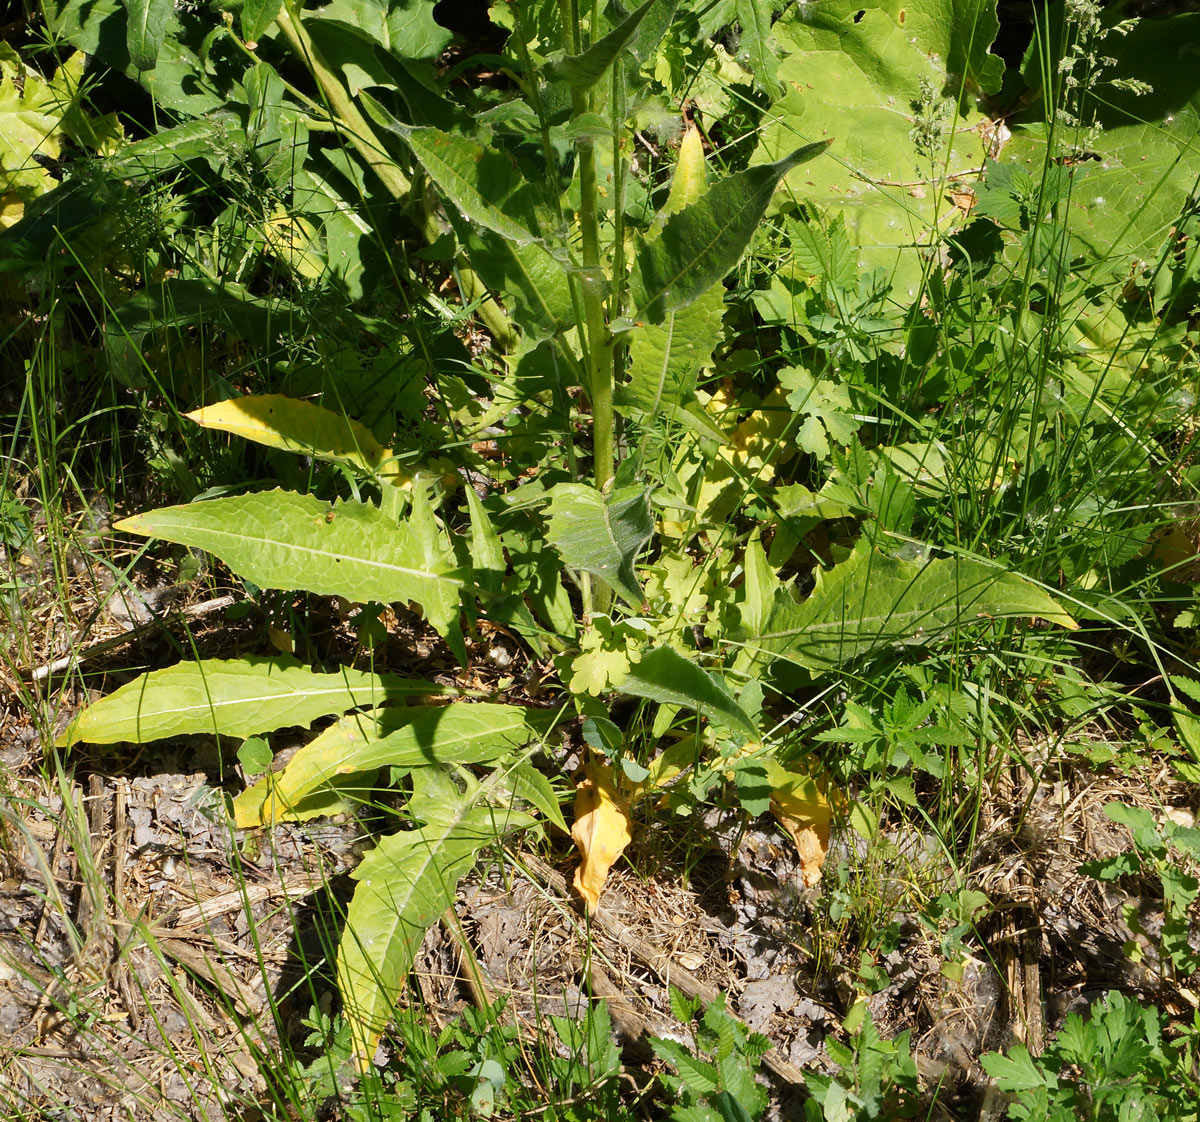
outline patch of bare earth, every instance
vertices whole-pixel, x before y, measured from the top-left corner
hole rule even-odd
[[[870,845],[848,830],[836,831],[822,885],[806,889],[791,842],[767,819],[746,824],[737,811],[711,809],[686,822],[643,821],[593,916],[586,916],[568,888],[574,857],[563,838],[540,851],[495,852],[461,887],[453,914],[428,933],[406,1001],[442,1025],[473,1004],[505,999],[504,1018],[544,1040],[547,1015],[576,1013],[594,998],[606,999],[632,1079],[643,1085],[656,1064],[645,1039],[680,1033],[667,1005],[670,985],[709,1001],[724,993],[731,1011],[771,1040],[762,1075],[773,1087],[771,1118],[796,1118],[804,1069],[831,1070],[826,1044],[857,1000],[864,1000],[882,1036],[910,1031],[932,1118],[1000,1118],[1004,1105],[987,1087],[978,1056],[1021,1039],[1037,1050],[1067,1015],[1113,987],[1183,1015],[1190,996],[1158,958],[1153,934],[1163,912],[1157,883],[1099,882],[1078,872],[1080,864],[1129,849],[1128,833],[1103,814],[1115,800],[1190,822],[1199,794],[1152,761],[1129,774],[1087,767],[1062,744],[1028,747],[1029,768],[1003,772],[982,804],[969,862],[911,823],[892,822]],[[195,586],[161,597],[162,575],[137,569],[123,586],[80,577],[75,624],[53,624],[52,598],[29,592],[19,610],[45,626],[7,667],[0,745],[0,1118],[205,1121],[286,1116],[277,1101],[279,1056],[304,1040],[300,1017],[329,998],[329,969],[309,983],[306,972],[329,956],[337,925],[317,933],[314,913],[336,914],[370,829],[353,821],[320,821],[246,835],[230,827],[224,796],[240,787],[225,747],[208,737],[75,757],[77,779],[45,775],[51,729],[30,723],[28,700],[44,704],[72,667],[112,666],[105,691],[134,676],[127,666],[166,665],[197,616],[188,612],[228,590]],[[376,660],[412,675],[447,678],[453,667],[410,621],[389,616]],[[929,899],[974,889],[988,897],[978,924],[950,942],[945,925],[920,921]],[[485,689],[496,666],[511,674],[521,652],[496,633],[480,642],[471,685]],[[211,657],[260,641],[266,619],[251,633],[211,626],[198,645]],[[327,614],[326,658],[355,657],[354,622]],[[86,697],[68,689],[58,726]],[[532,693],[540,669],[531,664],[522,679]]]
[[[978,1118],[987,1093],[978,1055],[1020,1039],[1036,1049],[1066,1015],[1112,987],[1183,1013],[1187,1002],[1147,939],[1122,918],[1136,912],[1141,930],[1154,931],[1154,885],[1102,884],[1079,873],[1080,863],[1128,849],[1127,833],[1102,813],[1111,800],[1189,814],[1197,793],[1151,765],[1132,775],[1094,773],[1066,759],[1042,780],[1009,776],[989,803],[965,886],[985,892],[991,905],[978,931],[963,938],[958,971],[949,970],[935,930],[916,921],[913,884],[952,886],[951,870],[926,838],[894,833],[888,860],[896,876],[876,887],[899,938],[875,959],[886,980],[874,994],[861,980],[863,942],[848,931],[839,946],[819,894],[835,890],[836,866],[872,861],[870,849],[847,833],[834,843],[824,886],[806,890],[788,840],[765,820],[741,831],[736,814],[713,811],[683,840],[662,822],[644,823],[593,916],[586,917],[568,887],[572,856],[562,844],[548,858],[529,853],[495,854],[459,891],[456,929],[435,926],[425,942],[411,995],[437,1024],[448,1023],[467,1004],[505,999],[505,1018],[542,1037],[547,1015],[577,1013],[591,998],[606,998],[625,1057],[641,1081],[654,1066],[645,1037],[679,1033],[669,1013],[668,986],[711,1000],[723,992],[732,1011],[772,1041],[763,1074],[774,1086],[774,1117],[789,1117],[806,1067],[829,1068],[825,1045],[855,1000],[863,996],[882,1034],[911,1030],[918,1066],[935,1101],[932,1117]],[[322,954],[296,934],[297,907],[356,863],[364,835],[353,821],[283,826],[262,837],[232,831],[213,776],[198,772],[134,776],[90,774],[85,785],[53,788],[31,775],[10,780],[3,804],[3,909],[0,913],[0,1096],[6,1117],[111,1119],[256,1117],[269,1092],[260,1066],[279,1051],[278,1032],[295,1033],[315,989],[287,998],[303,968]],[[1144,954],[1136,964],[1125,949],[1139,940]],[[463,937],[480,971],[464,963]]]
[[[353,827],[285,827],[260,859],[251,862],[225,823],[224,798],[199,773],[111,779],[92,774],[85,788],[73,783],[63,793],[23,780],[0,803],[4,826],[3,912],[0,916],[0,1115],[6,1118],[205,1119],[255,1116],[267,1090],[259,1061],[278,1052],[278,998],[294,978],[298,956],[294,928],[296,904],[357,860]]]

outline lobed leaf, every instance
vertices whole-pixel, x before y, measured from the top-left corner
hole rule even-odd
[[[421,605],[429,622],[445,637],[457,633],[461,579],[455,574],[453,554],[431,524],[412,522],[399,525],[373,505],[346,501],[331,505],[316,498],[277,489],[269,492],[215,499],[188,505],[163,508],[120,521],[115,529],[205,549],[220,558],[236,572],[261,587],[300,590],[326,595],[340,595],[354,601],[411,601]]]
[[[145,674],[88,707],[59,738],[57,744],[134,742],[140,743],[172,736],[207,733],[241,737],[285,727],[307,727],[317,718],[400,697],[441,694],[447,690],[434,683],[358,671],[347,667],[331,672],[312,671],[291,657],[250,657],[238,659],[184,662]]]

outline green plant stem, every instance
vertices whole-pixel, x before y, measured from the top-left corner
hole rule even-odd
[[[594,485],[602,492],[608,489],[614,473],[613,404],[613,388],[602,294],[598,282],[600,266],[599,223],[596,202],[595,156],[591,138],[581,143],[579,151],[580,203],[578,218],[581,233],[584,273],[582,284],[585,314],[585,366],[588,377],[593,429],[593,465]],[[611,592],[606,586],[592,586],[590,604],[585,600],[585,610],[606,612],[611,601]],[[587,111],[589,104],[581,95],[573,97],[575,116]]]
[[[624,316],[624,301],[626,288],[625,227],[624,220],[626,165],[623,150],[623,131],[626,112],[626,91],[624,77],[619,63],[613,67],[612,76],[613,177],[614,181],[613,208],[613,257],[609,313],[610,323]],[[610,409],[612,393],[624,378],[627,347],[624,335],[610,339],[611,352]],[[617,425],[618,417],[613,413],[612,426]]]
[[[407,200],[411,193],[412,181],[391,158],[339,79],[320,54],[289,3],[284,3],[276,19],[293,50],[311,71],[329,105],[345,127],[348,139],[393,197],[399,201]],[[517,342],[516,333],[508,317],[499,306],[489,299],[486,288],[471,269],[458,269],[458,280],[464,305],[476,304],[480,316],[498,347],[504,350],[511,349]],[[431,244],[442,233],[435,216],[425,208],[419,208],[419,226],[426,241]]]
[[[515,28],[514,41],[524,69],[524,82],[539,122],[543,154],[547,175],[557,180],[560,170],[551,139],[549,121],[536,79],[536,71],[528,47],[528,40],[521,5],[513,5]],[[573,426],[571,422],[571,408],[564,381],[561,377],[556,377],[554,393],[555,407],[564,419],[564,443],[570,472],[573,479],[579,479]],[[585,319],[582,296],[577,278],[572,274],[568,281],[571,301],[576,323],[583,323]],[[577,364],[568,339],[556,340],[559,357],[575,372]],[[560,228],[565,224],[560,193],[551,192],[555,217]]]
[[[294,15],[290,4],[283,4],[276,19],[292,48],[312,73],[329,105],[345,126],[348,139],[394,198],[404,201],[410,193],[411,181],[387,154],[369,124],[359,111],[344,87],[317,50],[299,18]]]
[[[614,471],[613,406],[613,385],[609,359],[610,350],[603,299],[599,283],[601,268],[599,218],[596,203],[595,153],[592,138],[579,141],[578,154],[580,193],[580,206],[576,216],[581,238],[583,271],[581,282],[584,315],[580,330],[593,426],[593,479],[596,487],[603,492],[611,483]],[[578,0],[558,0],[564,46],[569,55],[583,51]],[[585,614],[607,611],[611,598],[611,589],[588,582],[583,585]],[[572,91],[572,112],[575,120],[592,110],[591,96],[580,91]],[[595,10],[590,33],[595,36]]]
[[[594,149],[590,141],[580,147],[580,181],[581,197],[579,214],[584,272],[583,289],[586,335],[586,364],[593,421],[594,481],[597,489],[605,490],[612,480],[614,468],[613,399],[612,373],[609,360],[610,350],[603,301],[598,281],[600,260]]]

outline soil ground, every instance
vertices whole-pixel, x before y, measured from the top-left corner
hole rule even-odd
[[[574,857],[568,839],[550,837],[535,850],[494,851],[460,887],[453,923],[430,929],[409,995],[437,1025],[448,1023],[469,1003],[505,998],[505,1016],[532,1035],[544,1017],[577,1011],[590,993],[607,999],[627,1065],[643,1073],[655,1066],[644,1036],[678,1033],[668,1009],[668,985],[711,999],[724,992],[730,1009],[772,1042],[762,1072],[773,1088],[772,1118],[798,1118],[803,1069],[831,1070],[825,1043],[861,996],[883,1037],[909,1030],[932,1118],[999,1118],[1005,1106],[983,1076],[978,1056],[1021,1039],[1036,1051],[1067,1015],[1113,987],[1183,1015],[1191,998],[1156,957],[1162,903],[1157,882],[1100,882],[1079,872],[1081,863],[1128,850],[1129,834],[1103,813],[1116,800],[1192,825],[1200,793],[1152,758],[1130,763],[1098,733],[1094,740],[1024,745],[1027,767],[1002,770],[983,804],[970,860],[949,859],[942,840],[897,819],[870,846],[845,826],[835,830],[821,885],[806,888],[790,840],[767,818],[746,824],[736,811],[713,808],[687,821],[642,820],[590,923],[568,888]],[[270,621],[260,615],[223,627],[220,610],[196,612],[227,593],[217,585],[173,587],[147,562],[123,593],[74,553],[75,599],[70,620],[37,580],[8,605],[8,628],[24,625],[20,657],[9,663],[0,747],[0,1103],[5,1118],[203,1120],[264,1118],[282,1031],[301,1056],[308,1008],[336,1005],[328,970],[305,974],[329,946],[371,823],[319,820],[263,832],[234,831],[225,814],[225,795],[242,787],[227,747],[205,737],[74,754],[69,773],[48,772],[52,736],[88,698],[68,669],[38,670],[82,649],[89,690],[107,692],[144,667],[174,662],[190,629],[198,653],[220,656],[261,641]],[[387,668],[415,675],[448,673],[436,644],[389,616],[390,636],[406,654]],[[978,890],[988,899],[975,924],[929,919],[929,900]],[[46,560],[24,556],[8,563],[18,582]],[[30,717],[52,697],[58,706],[53,728]],[[463,963],[464,936],[483,973],[477,978]],[[336,610],[328,605],[329,643],[341,642]],[[475,666],[503,661],[482,641]],[[273,745],[286,758],[288,736]]]

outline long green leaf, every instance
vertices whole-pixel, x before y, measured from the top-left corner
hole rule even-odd
[[[251,657],[239,659],[184,662],[145,674],[87,708],[58,739],[60,747],[78,743],[146,742],[167,737],[206,732],[241,737],[285,727],[307,727],[317,718],[399,697],[445,693],[445,686],[347,669],[326,673],[313,671],[291,658]]]
[[[154,70],[165,35],[167,26],[174,12],[173,0],[124,0],[128,22],[127,29],[127,47],[132,64],[140,71]]]
[[[492,231],[465,232],[471,264],[488,287],[513,303],[512,314],[514,320],[531,339],[554,338],[559,340],[575,326],[575,318],[567,272],[560,261],[540,242],[519,243],[510,241]]]
[[[455,224],[461,240],[467,245],[471,263],[488,287],[518,304],[513,317],[530,338],[559,337],[575,324],[567,273],[558,259],[525,223],[504,211],[500,204],[516,195],[526,185],[513,161],[501,153],[487,149],[470,139],[430,127],[412,127],[399,122],[365,91],[360,95],[370,116],[384,129],[401,138],[456,211],[472,225]]]
[[[1038,618],[1073,629],[1078,625],[1049,594],[1015,574],[972,559],[951,558],[920,562],[884,555],[861,541],[849,558],[818,576],[817,585],[805,600],[797,603],[788,587],[777,588],[765,628],[758,634],[744,636],[747,648],[774,658],[781,658],[814,671],[827,671],[848,661],[894,644],[918,645],[938,640],[969,624],[992,618]]]
[[[611,31],[595,42],[582,54],[568,57],[550,65],[547,69],[550,78],[562,80],[579,90],[586,91],[604,76],[621,53],[635,42],[644,19],[653,11],[652,24],[659,27],[668,24],[679,0],[648,0]]]
[[[505,757],[547,733],[557,713],[509,705],[479,703],[390,709],[348,717],[328,728],[298,752],[280,772],[271,775],[238,796],[233,805],[238,826],[253,826],[304,816],[305,800],[348,774],[388,767],[408,770],[435,763],[477,764]]]
[[[773,3],[769,0],[736,0],[736,10],[742,33],[740,49],[749,56],[756,86],[771,96],[780,88],[777,76],[778,60],[772,46],[772,37],[770,32]]]
[[[432,127],[411,127],[398,122],[373,98],[366,92],[360,95],[365,107],[378,124],[402,139],[448,200],[468,219],[518,244],[524,244],[537,240],[537,236],[520,222],[506,214],[493,200],[502,200],[514,194],[523,184],[518,169],[513,161],[502,153],[484,147],[468,137],[453,135]]]
[[[129,144],[103,162],[105,172],[127,178],[139,178],[175,169],[186,161],[211,157],[218,142],[235,147],[244,142],[245,134],[238,120],[231,115],[215,115],[185,122]]]
[[[411,523],[397,525],[376,507],[354,501],[330,505],[314,497],[278,490],[155,510],[123,520],[115,529],[205,549],[259,587],[309,591],[325,595],[340,595],[354,601],[409,601],[419,603],[431,625],[445,637],[457,633],[461,579],[454,574],[455,561],[451,549],[428,524],[418,529]]]
[[[667,313],[662,324],[642,323],[627,334],[630,361],[629,380],[616,388],[615,405],[625,414],[640,420],[657,418],[661,414],[677,416],[680,409],[693,401],[698,374],[709,362],[720,338],[724,304],[724,288],[716,283],[685,308]],[[669,217],[704,197],[707,190],[707,171],[701,135],[694,127],[685,134],[680,149],[669,195],[647,235],[647,243],[656,240]]]
[[[355,1058],[361,1068],[369,1064],[426,931],[452,903],[459,878],[474,864],[476,853],[505,831],[533,824],[532,817],[516,811],[499,812],[479,805],[476,791],[460,795],[448,781],[430,797],[414,796],[409,807],[424,825],[386,837],[369,853],[352,875],[359,882],[347,911],[346,928],[338,951],[337,976],[346,1015],[350,1025]],[[437,769],[426,769],[427,781],[435,777]]]
[[[660,236],[643,244],[638,252],[632,283],[633,319],[661,323],[669,312],[683,308],[715,284],[737,263],[762,219],[779,180],[793,168],[817,157],[828,147],[830,140],[804,146],[778,162],[748,169],[718,182],[705,195],[671,216],[664,225]]]
[[[662,647],[651,651],[630,667],[629,673],[619,687],[623,692],[665,704],[680,705],[720,719],[723,723],[744,733],[752,740],[757,740],[760,735],[757,724],[728,691],[723,682],[671,647]]]
[[[674,2],[657,5],[650,9],[640,22],[636,36],[629,46],[629,52],[639,65],[657,57],[673,21],[678,4],[678,0]]]
[[[643,597],[634,569],[636,557],[652,534],[653,522],[644,490],[640,487],[628,488],[607,497],[586,484],[562,483],[553,488],[549,508],[548,537],[568,566],[585,571],[601,579],[631,604],[640,606]]]
[[[686,307],[668,312],[662,323],[643,323],[628,333],[630,364],[628,381],[616,389],[615,402],[621,412],[639,419],[669,414],[693,401],[700,371],[711,362],[713,352],[721,336],[725,291],[718,283]]]

